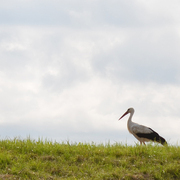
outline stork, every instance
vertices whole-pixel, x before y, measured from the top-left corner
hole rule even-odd
[[[144,142],[153,141],[163,144],[161,145],[165,145],[167,144],[166,140],[162,137],[156,132],[150,128],[136,123],[132,122],[132,117],[134,113],[134,109],[133,108],[129,108],[119,119],[119,120],[129,113],[130,113],[130,114],[127,124],[128,131],[133,135],[134,135],[135,138],[140,141],[141,146],[143,142],[144,146],[145,144],[146,143]]]

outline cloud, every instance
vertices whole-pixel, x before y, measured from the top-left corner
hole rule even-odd
[[[126,37],[124,42],[115,46],[111,50],[110,48],[105,52],[100,53],[94,57],[94,65],[98,72],[101,68],[103,73],[107,70],[109,74],[113,75],[116,77],[122,77],[126,80],[132,80],[145,82],[170,83],[175,83],[179,81],[179,63],[178,59],[179,55],[178,46],[179,42],[178,33],[173,29],[166,30],[158,29],[154,30],[155,29],[139,29],[132,32],[126,33]]]
[[[1,2],[1,6],[0,10],[1,14],[1,24],[13,24],[36,25],[51,26],[53,25],[75,27],[83,27],[87,28],[92,27],[108,26],[131,27],[159,26],[168,24],[171,25],[177,22],[179,16],[173,11],[177,12],[177,9],[179,2],[171,3],[167,1],[159,2],[154,1],[148,2],[144,2],[139,0],[135,1],[130,0],[126,1],[122,1],[112,0],[114,1],[106,0],[105,1],[99,0],[93,1],[89,0],[85,1],[80,0],[76,1],[67,0],[67,1],[62,0],[58,1],[57,0],[47,1],[49,0],[44,1],[40,0],[36,1],[32,0],[26,1],[17,1],[15,2],[10,0],[5,2]]]

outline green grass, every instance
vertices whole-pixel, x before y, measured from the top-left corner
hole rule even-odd
[[[129,146],[118,144],[111,145],[109,144],[103,145],[76,143],[54,143],[50,141],[43,141],[41,140],[37,141],[28,139],[22,140],[18,139],[10,140],[0,140],[0,179],[45,179],[49,180],[64,179],[74,179],[113,180],[123,179],[132,180],[137,180],[146,179],[150,180],[167,179],[171,180],[174,179],[180,179],[180,147],[176,146],[159,146],[150,144],[146,146],[142,146],[138,145],[134,146]]]

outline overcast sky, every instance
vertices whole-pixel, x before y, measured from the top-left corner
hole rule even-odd
[[[128,133],[127,126],[128,115],[118,122],[119,117],[130,107],[135,108],[134,121],[152,128],[165,138],[171,144],[177,144],[180,139],[180,21],[180,1],[176,0],[154,0],[148,1],[138,0],[12,0],[0,1],[0,138],[12,138],[16,137],[25,138],[29,136],[34,139],[42,138],[60,142],[68,140],[72,142],[105,142],[134,144],[138,141]]]

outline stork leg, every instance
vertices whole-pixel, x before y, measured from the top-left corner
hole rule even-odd
[[[140,145],[142,145],[142,142],[145,146],[146,145],[144,141],[142,141],[144,142],[140,141]]]

